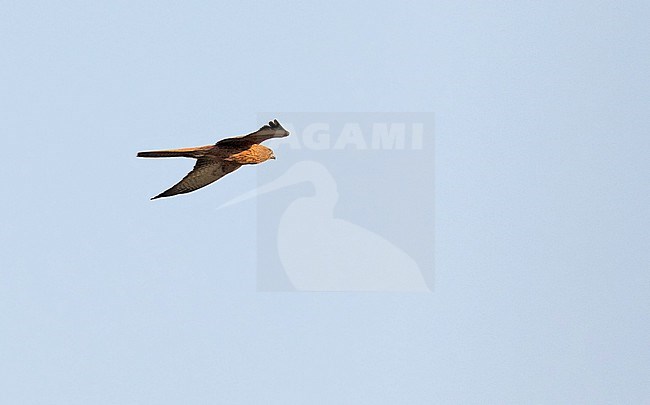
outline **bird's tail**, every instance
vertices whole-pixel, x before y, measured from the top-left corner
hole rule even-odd
[[[212,144],[208,146],[176,149],[165,150],[145,151],[137,153],[137,157],[152,158],[179,157],[197,158],[204,155],[204,154],[208,149],[212,148]]]

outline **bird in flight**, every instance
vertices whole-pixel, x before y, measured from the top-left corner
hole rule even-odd
[[[153,199],[191,192],[211,184],[227,174],[234,171],[243,165],[260,163],[275,158],[272,150],[259,143],[271,138],[279,138],[288,136],[289,132],[285,130],[277,120],[273,120],[255,132],[245,135],[223,139],[212,145],[178,149],[138,152],[137,157],[153,158],[172,157],[184,157],[197,159],[195,166],[182,180],[167,190],[151,198]]]

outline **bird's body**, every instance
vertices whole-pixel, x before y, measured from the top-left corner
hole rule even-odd
[[[275,120],[257,131],[243,136],[224,139],[213,145],[209,145],[189,148],[162,150],[139,152],[136,156],[149,158],[178,157],[195,158],[197,162],[192,171],[177,184],[151,199],[171,196],[194,191],[207,185],[234,171],[243,165],[256,164],[275,158],[272,150],[259,143],[271,138],[288,136],[290,134]]]
[[[249,148],[242,150],[231,148],[225,148],[222,152],[228,155],[224,160],[231,161],[242,165],[251,164],[256,164],[261,163],[267,160],[275,158],[271,149],[259,144],[252,144]]]

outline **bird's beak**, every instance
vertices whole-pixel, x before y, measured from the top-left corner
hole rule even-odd
[[[277,158],[273,155],[269,158],[274,160]]]

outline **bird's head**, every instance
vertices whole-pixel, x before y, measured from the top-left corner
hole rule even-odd
[[[272,159],[276,159],[273,150],[269,148],[259,144],[255,144],[250,147],[250,149],[253,153],[253,154],[257,156],[258,161],[255,163],[260,163]]]

